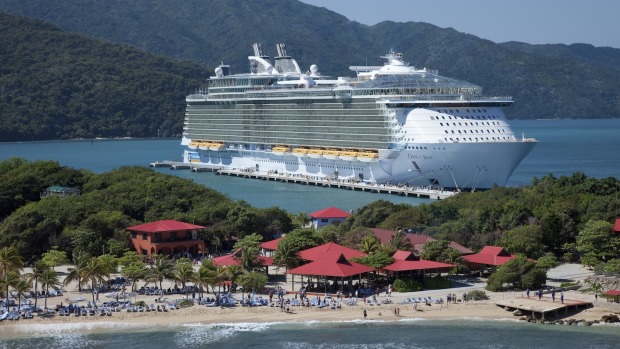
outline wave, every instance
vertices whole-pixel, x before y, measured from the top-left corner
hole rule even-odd
[[[267,330],[273,326],[283,324],[280,322],[266,322],[264,323],[227,323],[205,324],[195,323],[185,324],[178,326],[179,330],[174,333],[174,341],[181,346],[196,346],[220,342],[236,335],[241,332],[259,332]]]

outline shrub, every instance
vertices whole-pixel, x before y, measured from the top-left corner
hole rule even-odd
[[[396,281],[395,279],[393,286],[395,291],[398,292],[412,292],[419,291],[422,289],[420,284],[415,280],[411,279],[397,279]]]
[[[440,276],[436,276],[436,277],[429,278],[425,278],[423,284],[424,289],[443,289],[450,288],[451,284],[450,280]]]
[[[194,305],[194,301],[191,299],[182,299],[179,303],[179,307],[181,308],[185,308],[190,307]]]
[[[482,290],[474,290],[467,292],[467,300],[474,301],[484,300],[488,300],[489,298],[486,294],[486,292]]]

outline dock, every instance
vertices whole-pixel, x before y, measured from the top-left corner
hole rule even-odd
[[[540,300],[536,297],[528,298],[522,297],[524,298],[517,298],[507,299],[496,302],[497,305],[507,310],[512,311],[518,310],[525,314],[531,314],[533,315],[540,314],[540,318],[544,320],[547,315],[552,314],[556,317],[562,313],[566,315],[571,309],[577,311],[581,308],[588,308],[593,306],[592,302],[580,300],[573,300],[565,298],[563,304],[557,297],[554,303],[551,298],[544,297],[544,298]]]
[[[171,161],[152,162],[149,167],[167,167],[173,170],[188,169],[193,172],[214,172],[218,175],[227,175],[253,179],[277,181],[291,183],[361,191],[372,193],[383,193],[404,196],[441,200],[455,195],[459,192],[436,189],[429,187],[410,186],[400,185],[391,185],[359,181],[355,181],[333,178],[318,177],[285,173],[279,173],[271,171],[258,171],[252,168],[248,169],[224,169],[220,166],[214,166],[197,163],[195,164]]]

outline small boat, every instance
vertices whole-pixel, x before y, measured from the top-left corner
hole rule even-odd
[[[318,148],[312,148],[308,150],[307,155],[308,157],[313,158],[322,158],[325,151],[325,150]]]
[[[340,159],[347,161],[355,161],[359,154],[357,151],[349,150],[343,150],[345,151],[341,151],[339,155]]]
[[[308,151],[310,151],[306,148],[302,147],[298,147],[294,149],[293,148],[292,154],[299,157],[303,157],[307,156]]]
[[[339,150],[333,149],[329,149],[322,152],[324,153],[322,154],[325,159],[336,160],[339,158],[341,152]]]
[[[209,150],[209,148],[211,144],[212,143],[210,143],[206,141],[201,141],[203,142],[200,142],[199,146],[198,146],[200,150]]]
[[[357,156],[357,160],[364,162],[371,162],[378,161],[378,153],[374,152],[370,152],[366,151],[367,152],[359,152]]]
[[[188,149],[196,150],[201,143],[200,141],[191,141],[188,146],[190,148]]]
[[[224,149],[225,147],[224,143],[222,142],[211,142],[209,146],[209,150],[214,151],[219,151]]]
[[[272,153],[276,155],[284,155],[290,152],[290,147],[282,145],[280,145],[273,147],[271,150]]]

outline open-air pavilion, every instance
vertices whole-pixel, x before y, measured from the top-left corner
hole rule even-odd
[[[398,250],[393,256],[395,262],[383,268],[383,270],[392,273],[393,278],[405,277],[423,281],[426,273],[437,273],[448,272],[455,266],[451,264],[420,259],[411,252]]]
[[[313,282],[311,278],[316,278],[316,285],[322,284],[324,293],[329,293],[338,291],[347,292],[353,292],[353,279],[357,278],[359,284],[361,284],[363,275],[376,270],[373,268],[357,263],[349,261],[343,253],[332,252],[323,254],[320,258],[296,268],[287,271],[287,274],[292,274],[292,290],[295,291],[295,281],[294,276],[298,275],[302,276],[301,283],[301,287],[304,287],[304,281],[303,276],[308,277],[306,284]]]
[[[504,264],[513,259],[518,257],[509,253],[502,247],[490,246],[485,246],[480,252],[476,254],[468,255],[462,257],[466,262],[471,270],[481,270],[487,267],[495,267],[500,266]]]
[[[315,261],[320,259],[324,256],[330,254],[342,254],[347,259],[354,258],[358,258],[367,256],[368,255],[360,251],[343,246],[336,243],[331,242],[308,249],[299,252],[299,257],[304,260],[311,261]]]
[[[214,258],[213,259],[213,264],[217,266],[242,266],[242,251],[241,247],[230,254]],[[269,266],[273,265],[273,259],[270,257],[262,256],[258,256],[258,260],[263,268],[264,267],[267,271]]]
[[[277,250],[279,242],[285,238],[281,237],[276,239],[264,242],[260,244],[260,248],[262,249],[264,254],[268,253],[272,256],[275,251]]]
[[[608,300],[612,301],[617,303],[620,302],[620,290],[608,290],[603,294],[609,297]]]

